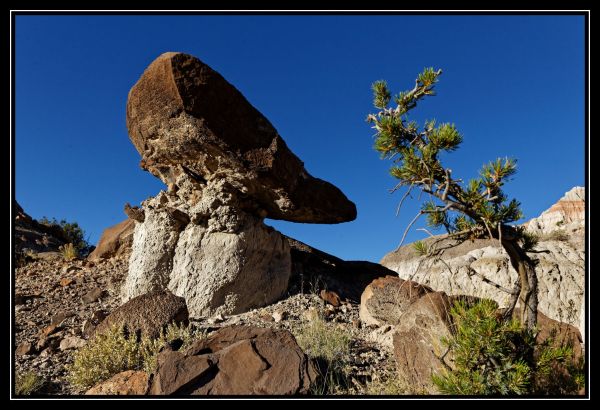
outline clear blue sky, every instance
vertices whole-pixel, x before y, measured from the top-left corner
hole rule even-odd
[[[182,51],[198,56],[238,88],[273,124],[312,175],[330,181],[342,189],[357,205],[358,217],[354,222],[336,225],[319,225],[266,221],[284,233],[343,258],[377,261],[397,245],[405,228],[417,211],[417,202],[406,203],[398,217],[394,213],[401,195],[387,192],[396,182],[388,174],[389,163],[381,160],[373,149],[373,131],[364,119],[372,110],[370,83],[385,78],[394,92],[412,87],[416,73],[429,66],[443,69],[437,96],[419,105],[412,118],[419,120],[431,118],[455,123],[465,136],[462,149],[444,158],[456,177],[473,178],[483,163],[500,156],[513,156],[519,160],[519,172],[506,191],[521,201],[526,218],[537,216],[573,186],[585,184],[584,149],[584,18],[580,16],[94,16],[16,16],[16,114],[15,163],[16,199],[35,219],[45,215],[79,222],[95,244],[104,228],[125,219],[123,203],[137,204],[164,187],[160,181],[138,167],[140,157],[126,135],[125,106],[128,91],[153,59],[165,51]],[[424,235],[414,231],[407,238],[410,242]]]

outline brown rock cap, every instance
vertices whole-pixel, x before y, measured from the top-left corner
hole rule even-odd
[[[171,190],[177,190],[181,175],[185,174],[201,185],[212,178],[224,179],[237,189],[243,200],[243,209],[263,217],[306,223],[337,223],[355,220],[357,208],[340,190],[330,183],[313,177],[305,170],[303,162],[293,154],[271,123],[247,101],[245,97],[219,74],[197,58],[187,54],[169,52],[161,55],[150,65],[130,91],[127,104],[127,125],[131,140],[142,157],[141,166],[165,182]]]

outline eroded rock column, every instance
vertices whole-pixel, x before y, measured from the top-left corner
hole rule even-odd
[[[140,166],[162,180],[168,189],[143,202],[141,209],[135,211],[135,228],[129,270],[122,292],[124,301],[147,292],[167,288],[177,295],[184,297],[192,317],[239,313],[272,303],[285,294],[291,273],[291,260],[289,242],[278,232],[262,223],[266,217],[304,223],[338,223],[356,219],[356,207],[339,189],[327,182],[311,176],[267,119],[250,104],[238,90],[212,69],[195,57],[180,53],[164,53],[150,65],[129,93],[127,108],[127,124],[131,140],[142,157]]]

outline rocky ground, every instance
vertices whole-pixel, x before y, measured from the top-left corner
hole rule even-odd
[[[42,393],[54,395],[84,394],[82,390],[69,383],[67,366],[73,361],[73,354],[88,338],[95,325],[121,304],[118,294],[127,269],[127,257],[92,262],[84,260],[64,261],[59,253],[43,253],[30,263],[16,269],[15,296],[15,344],[17,351],[15,364],[17,375],[32,370],[46,381]],[[392,349],[372,340],[373,329],[361,325],[359,318],[359,303],[346,302],[335,308],[309,289],[304,289],[304,293],[290,295],[269,306],[238,315],[206,318],[190,318],[191,326],[207,335],[222,327],[233,325],[247,325],[288,330],[297,335],[317,317],[323,318],[328,325],[339,328],[350,336],[350,354],[344,358],[349,384],[343,394],[365,394],[371,381],[384,379],[393,365]]]
[[[14,329],[16,350],[16,374],[31,370],[42,376],[46,382],[44,392],[52,394],[81,394],[66,381],[66,366],[71,363],[73,350],[84,341],[93,327],[120,304],[117,294],[122,280],[127,270],[126,260],[116,259],[95,263],[82,260],[64,261],[61,254],[48,252],[39,255],[36,260],[15,270],[15,316]]]

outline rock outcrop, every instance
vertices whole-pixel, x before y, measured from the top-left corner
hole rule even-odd
[[[15,252],[21,252],[25,251],[34,252],[54,252],[58,251],[60,246],[66,244],[67,240],[61,228],[55,225],[47,225],[37,221],[27,214],[19,204],[15,200],[15,212],[14,216],[15,220]]]
[[[126,219],[126,220],[105,229],[94,251],[88,255],[88,259],[92,261],[96,261],[100,259],[105,259],[122,256],[125,257],[130,253],[133,241],[134,221],[130,219]]]
[[[197,340],[186,352],[167,351],[160,353],[157,359],[157,367],[150,391],[153,395],[294,395],[307,393],[317,374],[314,366],[297,344],[292,334],[284,330],[276,330],[247,326],[233,326],[220,329],[206,339]]]
[[[445,250],[441,257],[441,261],[429,260],[424,261],[415,252],[411,245],[406,245],[382,258],[381,264],[392,270],[396,271],[401,278],[414,281],[451,295],[468,295],[495,300],[501,308],[507,306],[510,296],[485,280],[487,279],[511,290],[517,278],[517,274],[509,263],[509,258],[497,241],[482,239],[463,243]],[[565,226],[557,225],[553,231],[549,231],[544,228],[540,234],[540,241],[536,249],[545,253],[530,254],[537,264],[539,310],[551,319],[576,325],[583,334],[585,327],[583,308],[585,284],[585,242],[583,221],[565,211],[565,215],[572,215],[572,221]],[[560,210],[582,208],[574,205],[562,206],[561,201],[550,209]],[[548,227],[548,217],[540,217],[543,222],[535,222],[536,226]],[[571,198],[573,192],[582,192],[576,188],[565,196]],[[448,240],[439,247],[444,247],[455,243]],[[423,241],[429,243],[434,239],[428,238]],[[549,215],[553,212],[547,211],[542,215]]]
[[[375,279],[387,276],[396,276],[395,272],[379,264],[366,261],[346,261],[312,247],[292,238],[286,237],[291,249],[292,275],[289,292],[293,294],[310,290],[325,290],[335,292],[341,299],[359,304],[364,290]]]
[[[585,226],[585,187],[574,187],[569,191],[556,203],[552,207],[545,211],[538,217],[532,219],[526,223],[527,229],[533,232],[542,233],[549,233],[560,229],[564,230],[575,229],[580,229]]]
[[[142,157],[141,166],[165,182],[169,190],[143,202],[132,218],[136,221],[128,275],[123,290],[124,301],[143,293],[167,288],[186,299],[192,317],[219,314],[234,314],[274,302],[286,292],[291,273],[290,247],[285,237],[262,222],[265,217],[311,223],[338,223],[353,220],[356,216],[356,206],[334,185],[311,176],[267,119],[251,105],[235,87],[197,58],[181,53],[165,53],[153,62],[130,91],[127,106],[127,124],[131,140]]]

